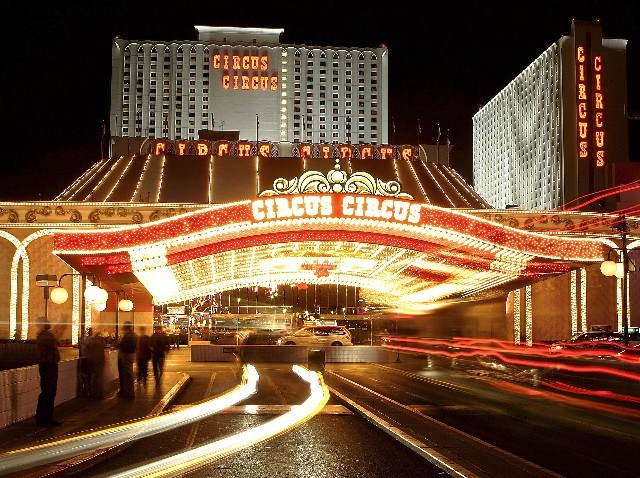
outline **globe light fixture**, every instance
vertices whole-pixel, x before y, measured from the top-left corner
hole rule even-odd
[[[65,288],[59,287],[54,287],[50,292],[50,300],[56,304],[63,304],[68,298],[68,293]]]
[[[617,278],[621,279],[623,278],[625,274],[625,270],[624,263],[622,262],[616,264],[616,269],[614,274]]]
[[[106,308],[107,303],[105,302],[95,302],[94,305],[95,310],[100,312],[105,310]]]
[[[602,274],[606,276],[612,276],[616,273],[617,269],[617,267],[616,262],[609,260],[602,262],[600,268]]]
[[[101,297],[100,289],[98,286],[94,285],[90,285],[85,289],[84,293],[84,297],[87,302],[97,302],[99,297]]]
[[[122,311],[127,312],[131,311],[133,308],[133,303],[131,300],[127,299],[121,299],[118,304],[118,308]]]
[[[108,292],[104,289],[98,287],[96,294],[95,302],[104,303],[108,300]]]

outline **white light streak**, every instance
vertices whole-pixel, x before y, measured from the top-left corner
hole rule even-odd
[[[125,478],[146,476],[161,477],[171,477],[181,475],[187,472],[201,468],[214,462],[219,459],[288,431],[310,419],[322,409],[329,399],[329,392],[323,381],[322,376],[316,372],[312,372],[297,365],[293,365],[293,371],[310,384],[310,396],[301,405],[295,406],[288,412],[263,424],[248,430],[154,462],[137,468],[113,475],[114,478]]]
[[[90,452],[97,449],[116,445],[131,440],[142,438],[167,431],[207,417],[244,400],[255,393],[259,376],[257,370],[251,365],[246,365],[244,371],[241,384],[231,389],[224,394],[215,398],[181,410],[146,419],[130,422],[110,428],[73,436],[59,440],[8,452],[0,455],[0,474],[4,475],[47,463],[60,461],[66,458]]]

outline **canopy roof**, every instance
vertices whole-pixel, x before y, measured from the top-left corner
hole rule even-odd
[[[422,304],[448,298],[471,296],[498,288],[514,288],[514,282],[530,281],[545,276],[561,274],[573,267],[601,261],[605,248],[598,239],[545,235],[516,229],[469,215],[462,211],[442,208],[408,199],[367,194],[342,193],[266,195],[261,198],[214,206],[155,222],[106,230],[57,232],[54,237],[54,252],[77,271],[94,273],[113,287],[131,287],[149,292],[157,304],[176,302],[216,292],[268,284],[337,284],[355,286],[377,291],[381,299],[396,306]]]

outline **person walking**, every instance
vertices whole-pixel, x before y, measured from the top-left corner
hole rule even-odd
[[[167,334],[160,325],[154,326],[154,332],[150,338],[150,342],[152,353],[152,362],[156,387],[160,387],[162,376],[164,369],[164,364],[166,352],[170,349],[170,342]]]
[[[126,321],[123,326],[124,334],[118,345],[118,369],[120,389],[116,394],[122,398],[135,398],[134,387],[134,374],[133,367],[135,359],[135,355],[137,344],[137,337],[133,330],[132,322]]]
[[[141,327],[136,350],[137,370],[137,376],[138,384],[142,384],[147,385],[148,371],[148,363],[151,358],[151,352],[150,337],[146,333],[146,328]]]
[[[100,399],[104,397],[104,384],[105,352],[106,342],[99,332],[94,335],[87,337],[85,344],[85,357],[86,369],[88,377],[87,382],[87,394],[89,398],[96,399]]]
[[[39,364],[40,384],[41,392],[38,398],[36,413],[36,424],[39,426],[57,426],[62,423],[54,418],[54,404],[57,391],[58,371],[58,366],[60,359],[60,354],[58,348],[58,342],[50,330],[51,326],[49,322],[45,320],[43,328],[37,335],[36,342],[39,353]]]

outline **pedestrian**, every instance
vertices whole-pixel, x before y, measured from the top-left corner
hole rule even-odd
[[[79,353],[77,370],[79,382],[79,396],[89,396],[89,372],[86,357],[87,344],[90,340],[92,335],[92,328],[90,327],[86,330],[86,334],[79,337],[78,346]]]
[[[54,404],[57,391],[58,371],[58,366],[60,359],[60,354],[58,348],[58,342],[50,330],[51,326],[49,322],[45,320],[43,328],[37,335],[36,342],[39,353],[39,364],[40,384],[41,392],[38,399],[36,414],[36,424],[39,426],[54,426],[61,425],[60,421],[54,419]]]
[[[135,398],[134,387],[134,373],[133,368],[137,343],[137,337],[133,330],[132,322],[126,321],[123,326],[124,335],[118,344],[118,369],[120,389],[116,394],[122,398]]]
[[[156,383],[156,387],[160,387],[162,375],[164,370],[165,355],[170,348],[170,342],[167,334],[160,325],[154,326],[154,332],[150,339],[150,343],[152,351],[152,361],[154,374],[154,378]]]
[[[89,335],[86,340],[85,357],[86,369],[88,377],[87,380],[87,395],[91,398],[96,399],[100,399],[104,397],[104,384],[105,352],[106,342],[99,332],[94,335]]]
[[[136,350],[137,370],[137,376],[138,384],[142,384],[147,385],[148,371],[148,363],[151,358],[151,352],[150,337],[146,333],[146,328],[141,327]]]

